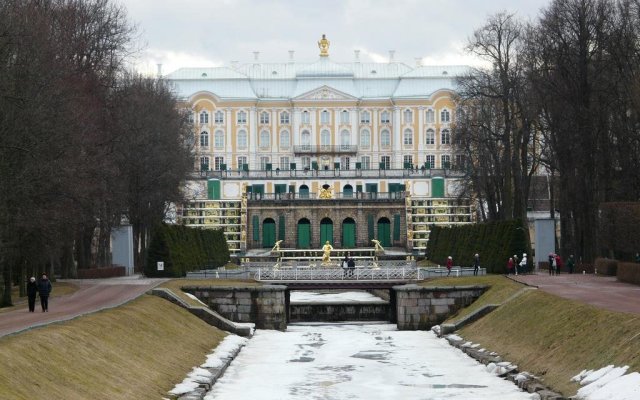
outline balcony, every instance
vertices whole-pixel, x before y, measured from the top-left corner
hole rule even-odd
[[[294,154],[297,155],[315,155],[319,154],[336,155],[356,155],[358,150],[358,146],[354,145],[322,145],[318,146],[314,145],[301,145],[297,146],[293,146]]]
[[[329,199],[320,199],[318,193],[312,192],[296,193],[248,193],[248,200],[251,201],[278,200],[291,201],[307,201],[312,200],[329,201],[336,200],[359,201],[371,201],[390,200],[394,201],[403,200],[406,196],[405,192],[341,192],[333,194],[333,198]]]
[[[271,170],[233,170],[197,171],[192,174],[192,178],[213,178],[235,180],[239,179],[243,180],[262,179],[287,180],[293,178],[333,178],[337,177],[348,178],[413,178],[417,179],[424,178],[442,177],[451,178],[461,178],[466,176],[466,172],[452,169],[430,169],[420,170],[398,169],[339,169],[331,168],[323,169],[321,168],[317,169],[301,168],[303,169]]]

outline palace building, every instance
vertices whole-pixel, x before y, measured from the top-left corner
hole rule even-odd
[[[357,50],[354,61],[346,63],[332,61],[329,54],[329,42],[324,36],[318,43],[320,54],[317,60],[305,63],[294,61],[292,51],[288,61],[281,63],[260,63],[256,53],[254,62],[215,68],[182,68],[165,77],[173,84],[183,106],[191,110],[196,133],[196,162],[194,175],[187,185],[188,201],[178,208],[178,220],[188,226],[223,229],[232,252],[240,255],[252,249],[271,248],[279,239],[283,248],[320,248],[327,240],[336,248],[373,247],[372,239],[379,240],[382,246],[402,249],[409,254],[423,252],[427,245],[430,226],[434,224],[454,225],[474,222],[474,211],[470,200],[459,197],[457,181],[464,176],[464,159],[452,151],[452,133],[456,108],[453,98],[456,77],[468,69],[462,66],[411,66],[391,59],[388,63],[360,62]]]

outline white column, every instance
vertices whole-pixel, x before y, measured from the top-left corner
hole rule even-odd
[[[234,156],[232,148],[232,142],[233,138],[231,126],[231,110],[227,108],[224,111],[224,123],[226,130],[226,136],[225,147],[228,154],[229,154],[232,159]],[[227,163],[228,166],[231,167],[231,159]]]
[[[300,144],[300,130],[301,116],[301,112],[299,108],[291,108],[291,128],[292,126],[291,133],[291,142],[292,146],[296,146]],[[293,154],[293,149],[291,151]]]
[[[393,112],[393,126],[392,149],[393,149],[392,164],[391,168],[402,168],[401,141],[401,111],[399,106],[395,106]]]
[[[271,113],[271,124],[272,128],[271,143],[271,153],[274,154],[278,152],[279,146],[279,133],[277,129],[278,125],[277,122],[277,112],[274,108]],[[275,162],[272,158],[271,162],[274,164]],[[274,165],[274,170],[276,166]]]
[[[257,125],[258,119],[256,107],[251,107],[248,117],[249,134],[250,140],[248,148],[249,148],[249,156],[248,161],[250,165],[250,170],[259,169],[259,160],[257,155],[258,143],[257,136],[258,138]]]

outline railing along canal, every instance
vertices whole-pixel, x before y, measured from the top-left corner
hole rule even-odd
[[[269,269],[259,268],[255,275],[255,280],[267,280],[271,281],[275,280],[288,281],[306,280],[323,281],[354,280],[413,280],[418,279],[419,270],[415,268],[381,268],[377,269],[369,268],[356,268],[352,269],[334,268],[299,268],[287,269],[267,268]]]

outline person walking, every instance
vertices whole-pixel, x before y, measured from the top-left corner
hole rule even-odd
[[[474,256],[474,276],[477,276],[478,274],[479,268],[480,266],[479,255],[477,252]]]
[[[355,262],[354,258],[350,257],[348,260],[348,266],[349,276],[352,277],[354,276],[355,268]]]
[[[572,255],[570,255],[567,261],[567,265],[568,271],[569,274],[573,274],[575,263],[574,256]]]
[[[522,272],[526,272],[527,262],[527,254],[525,253],[523,253],[522,260],[521,260],[519,265],[521,273]],[[516,275],[518,275],[518,269],[516,269]]]
[[[515,254],[513,255],[514,265],[515,275],[517,275],[519,263],[519,259],[517,255]]]
[[[555,260],[554,254],[553,253],[549,253],[548,257],[549,269],[548,268],[549,275],[553,275],[553,267]]]
[[[348,275],[348,264],[349,258],[348,254],[345,254],[344,258],[341,263],[341,266],[343,270],[343,277],[347,277]]]
[[[52,285],[46,274],[42,273],[42,277],[38,283],[38,291],[40,298],[42,310],[44,312],[48,312],[48,299],[52,290]]]
[[[507,263],[507,271],[508,275],[509,275],[513,274],[514,266],[514,261],[513,257],[510,257]]]
[[[448,271],[447,276],[450,276],[451,272],[451,271],[453,264],[452,256],[448,256],[446,264],[446,267]]]
[[[35,302],[38,291],[38,285],[36,281],[35,277],[31,277],[27,283],[26,287],[28,299],[29,312],[34,312],[35,310]]]
[[[555,269],[556,275],[559,275],[563,266],[563,261],[560,255],[556,254],[555,257],[555,263],[556,267]]]

